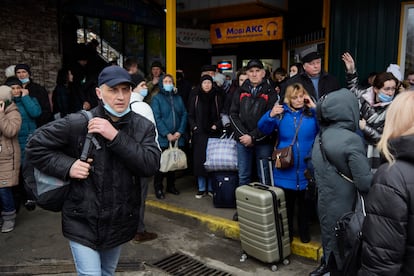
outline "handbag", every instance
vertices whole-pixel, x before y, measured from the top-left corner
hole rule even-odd
[[[179,170],[183,170],[187,168],[187,158],[185,152],[178,148],[178,140],[174,142],[174,147],[171,142],[170,140],[169,144],[169,148],[168,148],[162,152],[161,156],[160,165],[160,172],[166,172]]]
[[[275,160],[275,167],[278,169],[288,169],[294,166],[294,161],[292,145],[290,145],[287,147],[278,149],[274,149],[272,156],[272,159]]]
[[[356,275],[361,265],[362,234],[362,226],[366,215],[363,196],[362,196],[357,189],[352,211],[346,213],[340,217],[336,223],[335,230],[335,234],[340,255],[344,260],[343,271],[345,275]]]
[[[225,133],[219,138],[208,138],[207,146],[206,151],[206,160],[204,164],[205,169],[209,172],[218,171],[238,171],[237,154],[237,142],[233,139],[234,133],[233,133],[227,138]]]
[[[273,153],[272,154],[272,158],[275,162],[275,168],[280,169],[288,169],[293,167],[294,165],[293,146],[296,140],[301,123],[303,118],[303,114],[302,114],[298,125],[296,129],[294,137],[291,143],[288,147],[281,148],[277,148],[276,144],[277,145],[278,141],[276,141]]]

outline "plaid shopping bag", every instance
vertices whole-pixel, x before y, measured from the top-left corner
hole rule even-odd
[[[229,137],[223,136],[219,138],[209,138],[208,141],[206,151],[206,161],[204,164],[205,169],[210,172],[215,171],[237,171],[238,168],[237,163],[237,146],[236,142],[233,138],[233,134]]]

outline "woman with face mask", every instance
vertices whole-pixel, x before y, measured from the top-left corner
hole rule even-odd
[[[172,75],[167,74],[160,77],[159,84],[160,91],[152,98],[151,105],[154,115],[158,132],[158,141],[160,146],[163,151],[169,147],[169,142],[173,143],[178,140],[178,147],[183,147],[185,141],[183,135],[185,133],[187,122],[187,113],[186,108],[182,99],[177,93],[177,90],[174,85],[174,79]],[[155,194],[158,199],[162,199],[165,197],[163,189],[163,179],[165,175],[167,178],[167,186],[166,191],[171,194],[178,195],[179,193],[175,186],[175,171],[165,173],[159,172],[154,176],[154,186]]]
[[[361,88],[359,85],[359,81],[353,57],[347,52],[342,55],[342,59],[344,62],[347,72],[347,87],[358,97],[360,104],[360,120],[359,125],[367,146],[367,154],[373,173],[379,166],[381,161],[379,152],[376,148],[376,145],[381,138],[385,120],[386,110],[396,95],[400,83],[396,77],[390,72],[383,72],[376,75],[371,87],[365,88]]]

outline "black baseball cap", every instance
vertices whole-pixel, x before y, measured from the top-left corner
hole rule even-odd
[[[103,69],[98,78],[98,86],[105,84],[110,87],[113,87],[119,84],[123,83],[127,83],[133,86],[134,84],[131,79],[131,77],[127,71],[125,69],[118,66],[112,65],[114,66],[109,66]]]
[[[246,70],[248,70],[254,67],[256,67],[260,69],[263,69],[264,68],[263,64],[260,60],[256,59],[253,59],[251,60],[247,63]]]

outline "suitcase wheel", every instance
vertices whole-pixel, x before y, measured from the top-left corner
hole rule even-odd
[[[284,265],[289,265],[290,264],[290,260],[288,259],[284,259],[283,262]]]
[[[245,262],[247,258],[247,254],[246,253],[242,253],[240,258],[240,262]]]
[[[271,271],[276,272],[278,269],[277,265],[273,264],[272,266],[271,264],[271,268],[270,266]]]

